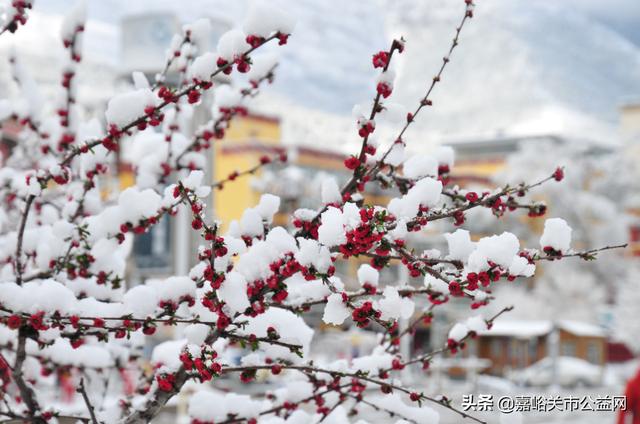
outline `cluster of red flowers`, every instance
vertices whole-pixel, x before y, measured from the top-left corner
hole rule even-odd
[[[6,26],[7,30],[12,33],[13,33],[17,30],[19,25],[24,25],[27,21],[27,17],[26,10],[32,8],[32,2],[23,0],[12,0],[12,6],[15,10],[13,18]]]
[[[164,373],[156,375],[156,379],[158,386],[160,390],[166,392],[170,392],[174,390],[175,374],[171,373]]]
[[[179,298],[177,302],[172,300],[159,300],[158,306],[170,314],[174,314],[178,308],[181,303],[187,303],[188,306],[192,306],[195,304],[195,300],[192,296],[188,295],[184,295]]]
[[[362,328],[367,326],[369,323],[371,318],[377,319],[381,316],[381,312],[374,309],[372,302],[366,301],[361,305],[354,308],[352,314],[352,318],[358,327]]]
[[[538,203],[529,207],[528,217],[539,217],[545,215],[547,210],[547,206],[543,203]]]
[[[443,186],[449,184],[450,180],[450,168],[448,164],[440,164],[438,168],[438,179],[442,182]]]
[[[201,381],[203,382],[211,380],[215,376],[219,376],[222,370],[222,365],[214,361],[218,356],[216,351],[206,351],[202,352],[200,357],[194,358],[188,351],[183,351],[179,358],[185,369],[189,371],[194,369],[196,370]]]
[[[466,277],[467,283],[466,288],[472,291],[476,290],[479,286],[479,282],[483,287],[487,287],[490,283],[490,277],[488,272],[483,272],[478,273],[474,272],[467,273]]]
[[[563,180],[564,178],[564,170],[560,167],[558,167],[555,171],[553,175],[554,179],[559,182]]]
[[[361,120],[359,123],[359,128],[358,132],[359,136],[363,138],[367,137],[374,132],[375,128],[375,122],[371,120]]]
[[[545,246],[542,251],[550,257],[554,257],[554,259],[558,259],[562,258],[563,254],[561,251],[557,250],[550,246]]]
[[[452,354],[456,354],[458,351],[458,349],[464,349],[466,345],[465,344],[464,342],[459,342],[453,339],[449,338],[447,341],[447,347]]]
[[[392,93],[393,88],[391,84],[387,82],[379,82],[376,87],[376,91],[384,98],[388,98]]]
[[[349,156],[346,160],[345,158],[344,164],[347,169],[354,170],[360,166],[361,164],[360,160],[356,157],[354,156]]]
[[[294,227],[301,229],[304,234],[307,234],[314,239],[318,239],[318,233],[319,223],[313,220],[303,220],[299,218],[294,218],[293,223]]]
[[[479,197],[477,193],[475,192],[469,192],[465,194],[465,199],[471,203],[474,203],[478,201]]]
[[[373,55],[372,61],[374,68],[384,68],[388,65],[389,61],[389,53],[385,51],[379,51],[379,52]]]
[[[346,235],[347,240],[345,244],[339,245],[340,253],[346,258],[359,255],[359,254],[367,252],[373,248],[375,244],[381,241],[384,235],[385,234],[377,232],[375,226],[366,222],[363,223],[353,230],[347,232]]]
[[[219,330],[223,330],[227,328],[231,323],[231,319],[225,313],[223,309],[223,303],[219,302],[216,296],[215,291],[210,291],[205,294],[201,301],[202,305],[211,311],[217,314],[216,328]]]
[[[163,85],[164,86],[160,86],[157,92],[157,96],[165,102],[168,103],[174,103],[178,101],[178,97],[175,93],[174,90],[168,87]]]

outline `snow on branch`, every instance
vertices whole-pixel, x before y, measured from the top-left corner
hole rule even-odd
[[[206,153],[225,133],[235,118],[247,115],[253,98],[276,76],[277,63],[252,56],[267,43],[286,45],[294,27],[287,13],[262,2],[255,5],[242,27],[223,34],[215,53],[203,50],[209,29],[207,20],[184,26],[168,48],[165,64],[151,84],[142,73],[132,73],[133,87],[109,100],[105,114],[106,129],[96,120],[84,121],[77,98],[76,71],[81,65],[85,10],[81,1],[64,21],[61,37],[67,60],[60,83],[63,95],[52,108],[56,115],[47,118],[37,87],[16,54],[10,59],[22,100],[2,104],[3,118],[21,125],[20,140],[0,171],[0,257],[0,415],[12,419],[42,423],[58,416],[89,423],[107,422],[148,423],[171,399],[196,387],[188,408],[192,423],[255,423],[277,417],[293,417],[300,422],[319,422],[331,417],[347,423],[347,411],[373,410],[414,423],[437,420],[439,407],[476,421],[447,397],[430,395],[408,385],[401,370],[411,366],[427,370],[435,356],[456,354],[511,306],[490,317],[481,314],[495,299],[494,286],[534,276],[538,262],[578,257],[589,261],[602,251],[625,247],[620,245],[573,250],[571,228],[562,218],[547,219],[539,248],[528,248],[511,232],[475,238],[464,228],[438,236],[449,252],[423,248],[434,239],[421,231],[443,221],[462,228],[472,217],[471,210],[487,209],[497,218],[523,211],[531,218],[544,216],[547,205],[526,199],[538,186],[563,180],[562,167],[535,183],[524,182],[479,192],[452,185],[450,173],[456,162],[452,148],[443,147],[430,154],[406,155],[404,136],[425,106],[433,106],[429,96],[442,77],[465,24],[473,17],[473,2],[466,0],[454,39],[422,99],[384,151],[370,139],[394,89],[393,60],[405,50],[402,37],[373,55],[371,65],[379,71],[371,110],[355,112],[361,148],[344,162],[349,178],[341,190],[336,179],[325,179],[318,191],[316,207],[286,211],[280,197],[267,192],[230,222],[221,223],[210,217],[207,200],[213,190],[231,190],[239,178],[288,161],[284,151],[277,150],[215,182],[205,178]],[[189,224],[178,231],[192,231],[198,247],[191,253],[194,265],[186,275],[169,275],[133,286],[129,269],[133,239],[179,214],[188,217]],[[321,324],[366,329],[378,335],[373,349],[353,359],[317,358],[313,346]],[[435,312],[447,308],[453,298],[478,314],[451,325],[446,342],[427,353],[413,354],[402,351],[400,344],[421,325],[430,326]],[[211,391],[223,377],[249,384],[263,378],[279,387],[256,395]],[[116,194],[105,189],[104,181],[118,173],[115,151],[132,167],[136,184]],[[11,33],[25,21],[30,2],[15,1],[3,24]],[[206,107],[208,93],[214,93],[209,120],[192,132],[194,110]],[[338,271],[340,262],[353,257],[364,261],[352,280]],[[392,267],[405,270],[407,277],[395,285],[383,271]],[[382,205],[366,199],[367,186],[389,195]],[[76,392],[82,399],[83,411],[68,405]],[[151,338],[163,340],[146,356],[144,347]],[[234,80],[245,73],[246,84]],[[175,71],[178,81],[168,82]]]

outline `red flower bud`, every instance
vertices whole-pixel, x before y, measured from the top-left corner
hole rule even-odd
[[[347,169],[354,170],[361,164],[360,160],[354,156],[351,156],[345,160],[344,164]]]
[[[560,167],[558,167],[555,171],[553,175],[554,179],[559,182],[560,181],[562,181],[564,177],[564,172],[562,168]]]

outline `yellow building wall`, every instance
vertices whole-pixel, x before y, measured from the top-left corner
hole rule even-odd
[[[465,177],[469,176],[490,178],[505,168],[505,161],[485,161],[479,160],[477,161],[462,161],[455,164],[452,170],[452,176],[458,176]]]
[[[253,167],[259,163],[260,159],[265,153],[258,148],[248,148],[257,144],[275,147],[280,144],[281,133],[279,120],[250,115],[243,117],[237,117],[232,120],[223,140],[215,141],[212,160],[214,181],[220,181],[226,179],[234,170],[240,172]],[[214,211],[216,218],[222,221],[222,232],[226,231],[230,222],[235,219],[239,219],[246,208],[253,206],[259,201],[259,195],[251,187],[251,176],[244,176],[225,184],[223,190],[215,189],[213,197],[214,201]],[[254,175],[260,175],[259,171]]]

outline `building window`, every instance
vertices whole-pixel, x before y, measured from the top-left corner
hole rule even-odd
[[[598,342],[594,341],[590,341],[587,345],[587,360],[592,363],[596,364],[600,364],[601,362],[601,352],[600,345]]]
[[[428,328],[417,328],[413,341],[413,354],[422,354],[431,351],[431,330]]]
[[[133,250],[135,262],[138,268],[147,270],[152,269],[156,270],[169,268],[171,255],[170,248],[170,221],[164,216],[159,223],[151,227],[148,232],[135,236]]]
[[[573,341],[563,341],[561,344],[561,355],[564,356],[568,356],[575,357],[576,355],[576,343]]]
[[[536,338],[533,338],[529,340],[528,347],[528,359],[529,365],[537,360],[537,358],[538,342]]]
[[[517,348],[517,341],[512,339],[508,341],[508,360],[512,365],[516,359],[517,360],[518,355]]]
[[[502,342],[503,341],[498,338],[492,338],[490,341],[491,357],[494,358],[501,358],[502,356]]]
[[[522,341],[518,340],[516,341],[515,342],[515,350],[516,366],[520,367],[521,368],[525,366],[525,356],[526,348],[525,341]]]

